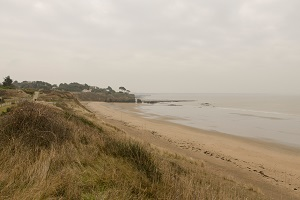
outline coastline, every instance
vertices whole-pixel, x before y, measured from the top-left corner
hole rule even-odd
[[[152,145],[162,150],[181,155],[194,159],[203,161],[207,169],[223,176],[245,184],[250,184],[254,187],[262,191],[266,196],[278,199],[281,195],[285,200],[287,196],[291,199],[300,198],[300,150],[295,148],[291,148],[271,143],[215,132],[198,129],[172,123],[162,118],[161,120],[153,119],[148,119],[139,114],[135,104],[119,103],[80,102],[90,110],[94,112],[98,118],[106,122],[114,125],[123,130],[128,136]]]

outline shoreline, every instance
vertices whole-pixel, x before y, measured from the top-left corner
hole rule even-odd
[[[143,114],[147,118],[155,118],[160,116],[170,116],[170,122],[196,128],[202,130],[208,130],[213,132],[217,132],[248,138],[259,140],[272,143],[282,144],[282,145],[300,149],[300,136],[298,130],[300,130],[299,122],[300,118],[300,115],[287,114],[263,111],[261,110],[247,110],[236,107],[237,108],[228,108],[211,105],[212,106],[199,106],[200,102],[189,104],[180,104],[175,106],[183,106],[178,108],[172,108],[165,104],[161,104],[156,106],[141,104],[141,106],[136,106]]]
[[[231,138],[235,140],[240,140],[244,142],[246,141],[248,142],[252,142],[256,144],[264,145],[281,150],[286,150],[290,152],[299,152],[299,157],[300,155],[300,147],[297,146],[284,143],[280,143],[275,140],[266,139],[253,137],[249,137],[236,134],[232,134],[216,130],[211,130],[200,128],[196,126],[189,125],[184,123],[176,122],[173,120],[187,120],[184,118],[169,116],[161,116],[157,114],[147,113],[145,113],[137,109],[137,106],[140,106],[140,104],[124,103],[108,103],[106,102],[108,106],[117,109],[121,112],[126,112],[124,111],[132,112],[128,114],[131,114],[144,119],[146,120],[159,122],[171,124],[175,126],[179,126],[188,129],[201,132],[204,133],[218,135],[216,136]]]
[[[208,169],[224,177],[231,177],[236,181],[256,187],[269,197],[278,198],[278,194],[284,198],[290,196],[290,199],[296,198],[300,198],[300,169],[298,169],[300,165],[300,149],[287,147],[279,144],[275,144],[254,139],[244,138],[217,132],[208,131],[177,124],[167,121],[167,119],[150,119],[143,117],[135,107],[135,104],[115,103],[87,102],[80,102],[85,106],[96,114],[96,116],[106,122],[114,125],[123,130],[128,136],[150,144],[162,150],[182,155],[192,159],[203,161]]]

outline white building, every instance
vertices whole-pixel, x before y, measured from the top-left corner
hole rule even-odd
[[[84,89],[84,90],[81,91],[84,92],[92,92],[92,89],[86,90],[88,89]]]

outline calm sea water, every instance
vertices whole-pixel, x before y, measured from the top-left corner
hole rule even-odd
[[[251,94],[136,94],[143,100],[192,100],[187,102],[163,102],[155,104],[140,104],[138,107],[145,117],[151,118],[168,117],[172,122],[206,130],[211,130],[234,135],[258,139],[296,147],[300,147],[300,96],[269,95]]]

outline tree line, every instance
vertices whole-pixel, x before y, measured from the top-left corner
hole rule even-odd
[[[49,82],[39,81],[25,81],[19,82],[15,80],[14,82],[9,75],[5,77],[0,87],[8,89],[13,89],[17,88],[24,89],[31,88],[29,89],[57,90],[72,92],[81,92],[83,91],[107,93],[116,93],[116,91],[112,89],[113,88],[109,86],[106,88],[100,88],[96,86],[91,86],[87,84],[81,84],[76,82],[68,83],[70,84],[64,83],[60,83],[59,85],[53,84],[47,83]],[[122,93],[129,93],[131,92],[124,87],[122,86],[120,87],[119,88],[119,92]]]

